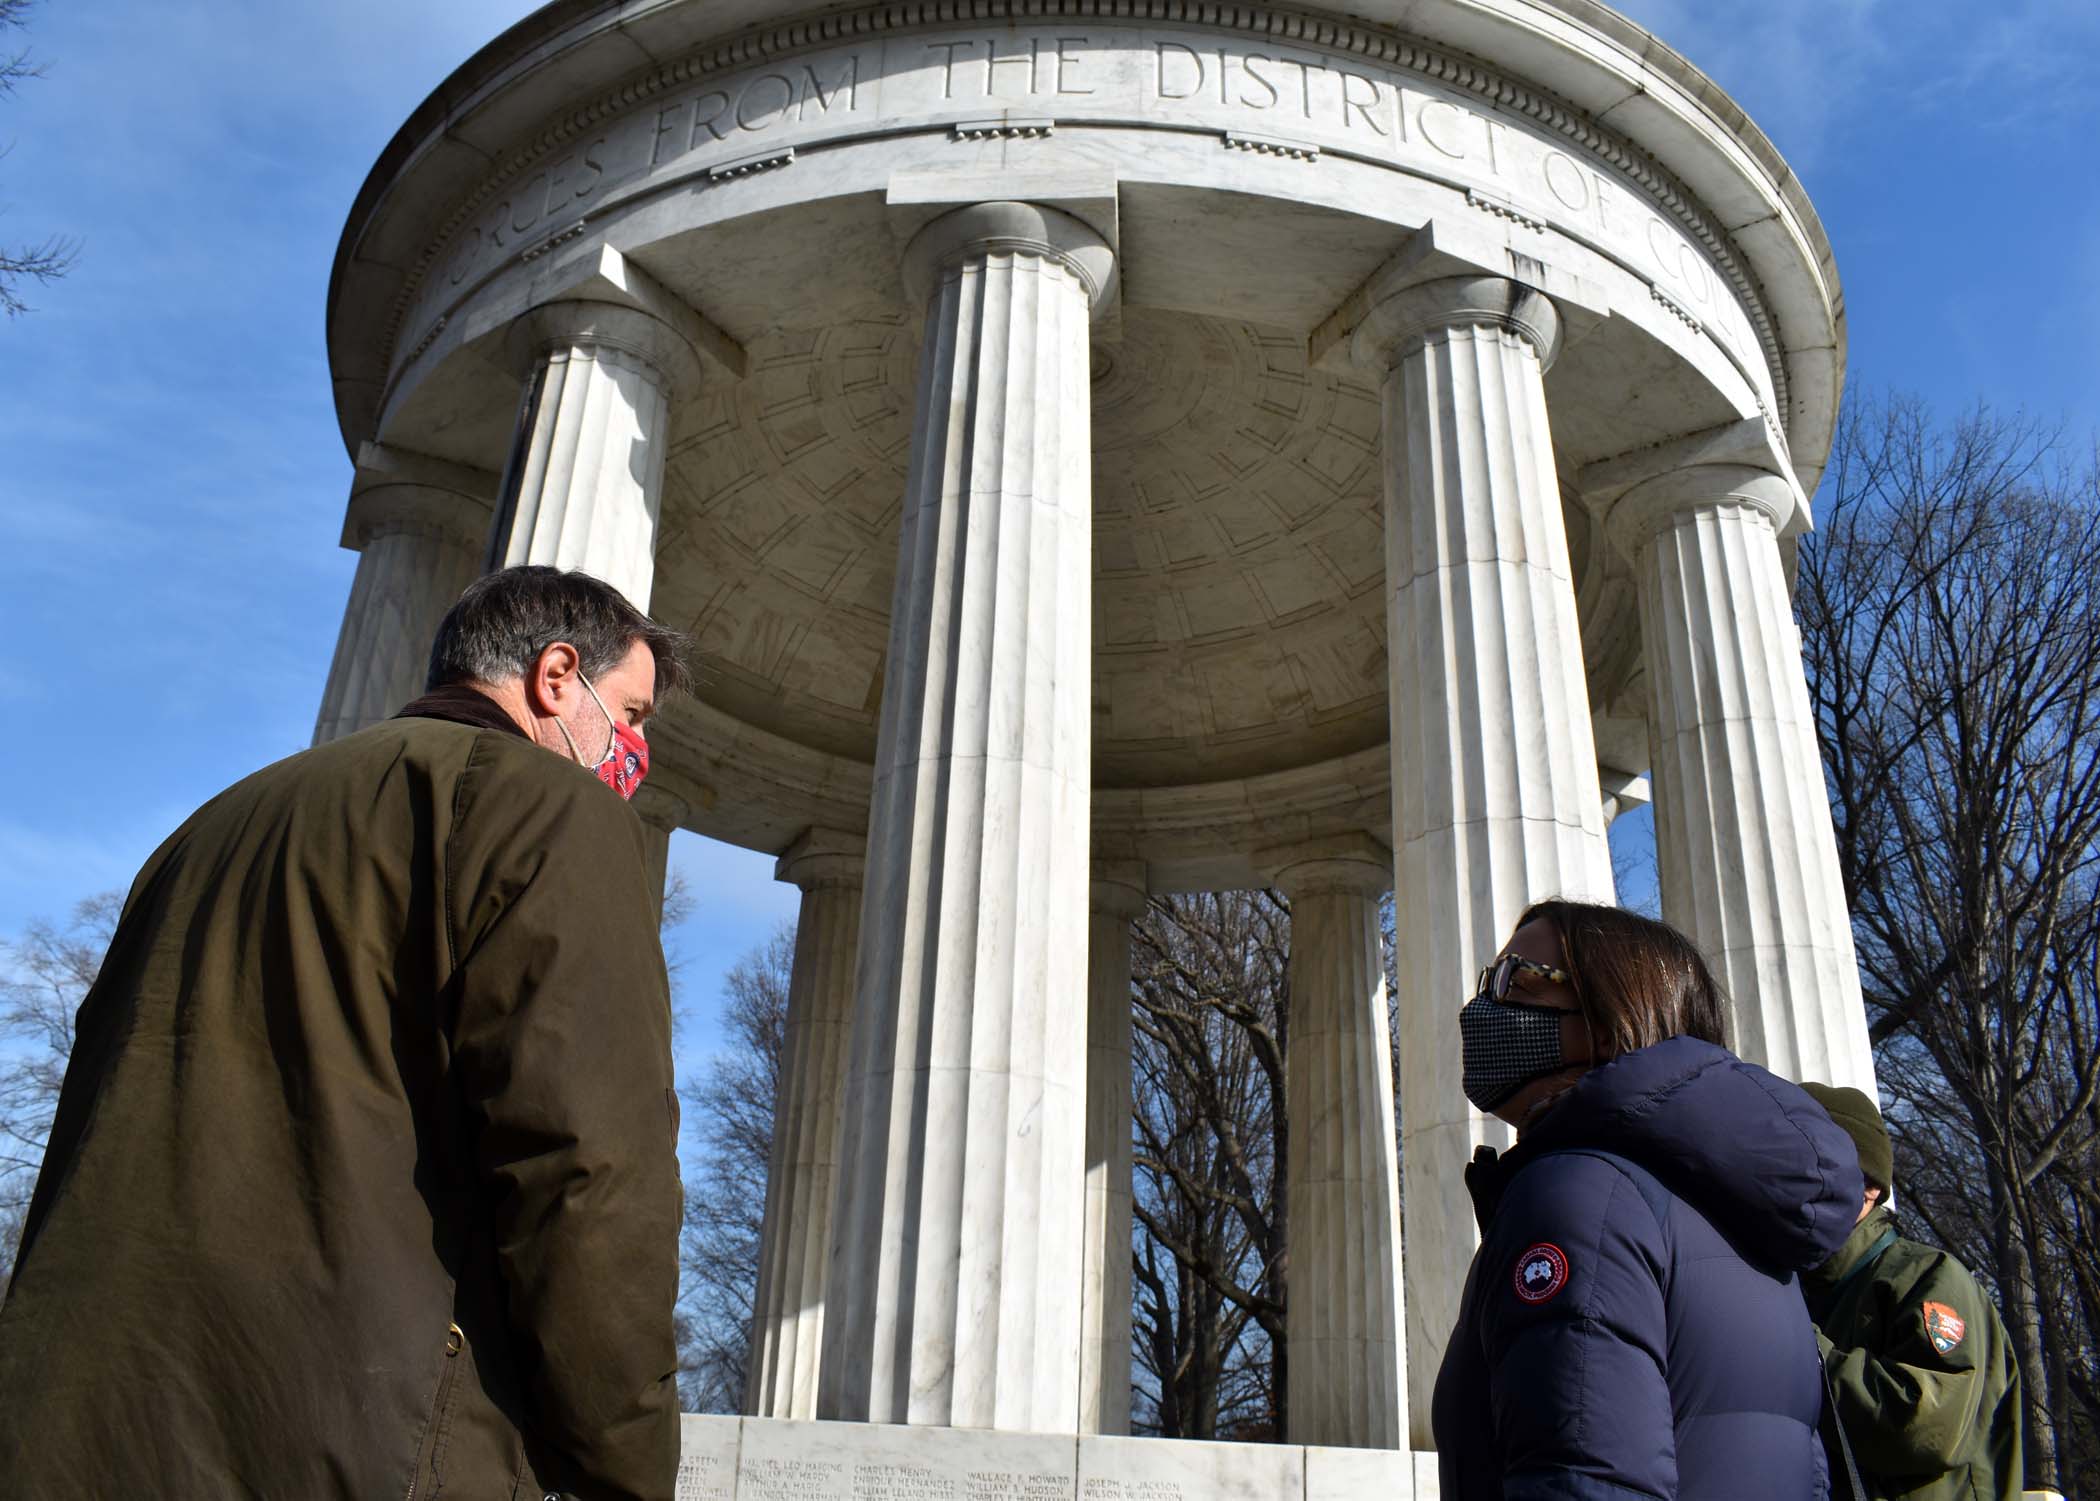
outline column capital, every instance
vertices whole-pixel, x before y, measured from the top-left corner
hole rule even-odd
[[[635,794],[631,806],[645,824],[668,835],[682,827],[691,810],[686,800],[660,786],[655,786],[646,782]]]
[[[537,305],[513,320],[505,345],[507,358],[521,378],[527,378],[536,362],[574,347],[616,351],[632,357],[649,371],[675,402],[698,392],[704,371],[700,352],[684,332],[651,312],[614,302],[585,299],[563,299]]]
[[[1386,370],[1400,363],[1415,347],[1439,331],[1469,326],[1500,328],[1522,337],[1537,353],[1542,370],[1549,367],[1560,350],[1561,318],[1552,300],[1542,291],[1504,277],[1482,275],[1449,277],[1374,291],[1371,308],[1351,336],[1351,358],[1366,368]]]
[[[1145,865],[1139,861],[1095,860],[1090,868],[1090,910],[1095,913],[1118,916],[1133,922],[1145,912],[1149,900]]]
[[[923,306],[943,275],[970,257],[1001,253],[1029,255],[1056,262],[1071,272],[1085,290],[1092,310],[1097,313],[1109,302],[1117,263],[1113,249],[1099,233],[1075,216],[1038,204],[1000,200],[963,207],[933,220],[916,234],[905,249],[903,267],[905,283],[915,301]]]
[[[1779,474],[1751,464],[1692,464],[1652,476],[1624,491],[1604,516],[1604,528],[1613,545],[1635,562],[1648,542],[1677,516],[1709,507],[1740,505],[1764,514],[1776,535],[1784,533],[1797,508],[1796,487]]]
[[[775,880],[793,883],[805,891],[822,888],[860,886],[864,881],[867,835],[813,826],[805,830],[776,860]]]
[[[1381,896],[1393,887],[1394,857],[1390,847],[1367,833],[1355,832],[1257,851],[1254,857],[1258,870],[1287,896],[1342,891],[1368,896]]]
[[[344,548],[361,552],[374,538],[394,532],[418,529],[477,550],[485,546],[501,479],[496,474],[369,441],[360,447],[340,540]]]

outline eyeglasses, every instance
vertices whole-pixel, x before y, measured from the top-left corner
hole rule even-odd
[[[1475,996],[1484,995],[1499,1003],[1506,1000],[1515,978],[1519,972],[1538,975],[1551,983],[1560,984],[1569,982],[1571,977],[1568,971],[1526,959],[1516,954],[1504,954],[1480,972]]]

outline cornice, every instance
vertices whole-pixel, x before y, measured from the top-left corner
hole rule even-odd
[[[1707,252],[1736,295],[1758,339],[1781,412],[1790,407],[1786,354],[1766,304],[1765,287],[1736,251],[1731,238],[1686,185],[1629,138],[1538,86],[1514,77],[1488,61],[1390,30],[1282,8],[1221,4],[1206,0],[912,0],[759,26],[640,71],[583,106],[557,112],[517,150],[491,161],[479,184],[439,224],[396,290],[383,336],[386,365],[392,368],[402,325],[430,273],[459,230],[507,181],[600,122],[712,75],[835,43],[959,23],[1077,20],[1182,25],[1272,37],[1348,53],[1470,93],[1489,105],[1523,114],[1617,168],[1640,185]],[[363,230],[380,208],[392,177],[411,164],[413,119],[377,164],[344,231],[330,288],[331,305]],[[578,7],[558,4],[529,19],[518,31]],[[521,42],[561,31],[555,24],[536,27]],[[475,59],[475,64],[513,39],[509,33]]]

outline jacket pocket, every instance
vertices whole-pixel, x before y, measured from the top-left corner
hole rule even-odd
[[[431,1410],[417,1454],[404,1501],[435,1501],[442,1491],[446,1444],[449,1439],[464,1341],[463,1331],[456,1322],[448,1324],[441,1367]]]

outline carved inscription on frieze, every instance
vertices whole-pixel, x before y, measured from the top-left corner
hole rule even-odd
[[[1323,152],[1367,160],[1465,187],[1519,225],[1550,224],[1587,239],[1649,279],[1747,357],[1758,347],[1746,319],[1700,247],[1635,182],[1542,125],[1480,106],[1475,96],[1349,54],[1281,44],[1266,36],[1112,23],[1076,27],[1066,21],[1030,27],[900,32],[764,63],[651,97],[501,186],[457,232],[426,292],[419,324],[468,282],[610,202],[700,175],[717,163],[780,147],[805,147],[924,124],[946,132],[954,122],[1016,112],[1074,129],[1091,124],[1140,125],[1256,136],[1304,148],[1294,154],[1311,163]]]

